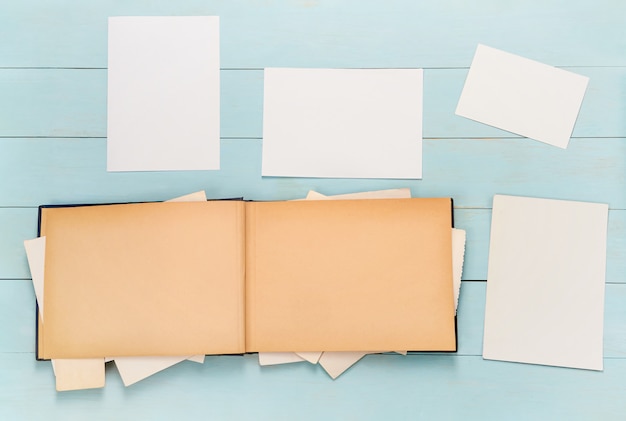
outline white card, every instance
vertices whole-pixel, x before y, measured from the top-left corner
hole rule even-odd
[[[319,359],[319,363],[328,374],[334,379],[335,379],[367,354],[371,354],[371,352],[324,352]]]
[[[590,78],[483,45],[478,45],[455,114],[486,124],[562,148],[566,148],[573,130],[589,79]]]
[[[205,360],[205,355],[201,354],[197,355],[194,355],[187,358],[185,358],[189,361],[195,362],[196,363],[203,364]]]
[[[464,258],[466,239],[466,231],[461,229],[453,228],[452,231],[452,243],[453,253],[452,257],[453,267],[453,288],[455,308],[455,313],[458,309],[458,304],[462,278],[462,271],[464,262]]]
[[[204,363],[204,355],[195,355],[193,356],[148,356],[126,357],[116,357],[109,359],[115,362],[116,366],[124,384],[127,387],[135,383],[153,375],[163,370],[181,362],[187,360],[201,364]]]
[[[54,368],[56,379],[56,391],[62,391],[78,390],[104,387],[105,383],[105,366],[103,358],[92,358],[88,359],[57,359],[54,363]]]
[[[107,171],[212,170],[220,168],[220,97],[219,18],[208,16],[162,16],[144,17],[109,17],[108,56]]]
[[[263,366],[283,364],[299,362],[305,361],[306,360],[293,352],[259,352],[258,355],[259,361],[259,365]]]
[[[354,193],[342,194],[327,196],[312,190],[307,193],[306,200],[327,200],[356,199],[379,199],[402,198],[411,198],[411,192],[409,188],[400,188],[398,189],[391,189],[374,191],[370,191]]]
[[[44,286],[45,250],[46,244],[46,236],[24,241],[27,258],[29,266],[39,312],[43,318],[44,310],[44,296],[43,292]]]
[[[296,354],[307,361],[312,364],[317,364],[322,354],[322,352],[297,352]]]
[[[168,200],[167,202],[200,202],[207,201],[206,193],[202,189],[202,191],[195,192]]]
[[[168,356],[141,356],[139,357],[115,357],[114,361],[124,384],[127,387],[154,374],[181,362],[190,357]]]
[[[262,176],[358,178],[383,178],[418,179],[422,177],[422,87],[423,71],[419,69],[316,69],[266,68],[264,74],[263,147]]]
[[[603,369],[603,323],[608,205],[602,204],[495,195],[493,204],[484,331],[483,358],[488,359],[599,370]]]

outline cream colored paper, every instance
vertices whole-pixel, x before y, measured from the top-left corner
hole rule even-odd
[[[306,360],[295,353],[291,352],[262,352],[258,354],[259,362],[260,366],[265,366],[283,364],[289,363],[302,362]]]
[[[105,366],[103,358],[94,358],[92,359],[70,359],[72,360],[58,359],[55,361],[56,387],[56,391],[65,391],[98,388],[104,387],[105,383]]]
[[[201,191],[195,192],[168,200],[165,202],[202,202],[207,201],[207,197],[205,191],[203,190]]]
[[[603,326],[608,204],[603,204],[497,195],[493,201],[483,348],[483,358],[488,359],[598,370],[603,369]]]
[[[119,373],[125,386],[127,387],[168,368],[185,360],[203,364],[205,357],[204,355],[197,355],[185,358],[176,356],[168,357],[118,357],[114,360]]]
[[[152,356],[143,356],[139,357],[116,357],[114,361],[124,384],[127,387],[172,366],[192,357],[166,356],[150,357]]]
[[[44,280],[45,251],[46,237],[40,237],[33,239],[24,241],[24,244],[34,289],[38,306],[39,314],[43,315],[44,311],[44,298],[43,300]]]
[[[462,274],[464,259],[466,239],[466,233],[463,229],[452,228],[453,264],[453,289],[454,293],[455,313],[458,309],[458,304],[461,286]]]
[[[401,188],[397,189],[392,189],[373,191],[343,194],[333,195],[327,196],[312,190],[307,193],[306,200],[340,200],[349,199],[353,200],[358,199],[380,199],[403,198],[411,198],[411,192],[409,188]]]
[[[317,364],[322,354],[322,352],[298,352],[295,354],[304,359],[310,363],[315,364]]]
[[[200,355],[196,355],[188,357],[187,360],[191,361],[196,363],[203,364],[205,359],[205,355],[203,354],[198,354]]]
[[[366,355],[371,353],[369,352],[324,352],[319,359],[319,363],[330,376],[331,378],[335,379]]]
[[[455,114],[562,148],[566,148],[573,130],[589,79],[590,78],[483,45],[478,45]]]
[[[259,362],[260,366],[286,364],[306,361],[316,365],[323,352],[296,352],[298,353],[290,352],[258,352]]]

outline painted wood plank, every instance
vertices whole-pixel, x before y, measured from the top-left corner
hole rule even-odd
[[[252,419],[256,420],[295,419],[468,419],[516,419],[621,420],[626,409],[625,393],[626,359],[606,359],[604,372],[599,372],[488,361],[484,361],[479,357],[458,357],[439,355],[390,356],[368,355],[336,381],[332,381],[319,367],[304,363],[259,368],[255,356],[237,357],[209,357],[203,365],[184,362],[124,390],[115,368],[109,364],[106,371],[106,388],[64,393],[55,393],[53,376],[48,362],[35,362],[32,354],[1,354],[0,363],[3,379],[0,383],[0,416],[5,419],[170,419],[181,414],[190,419]]]
[[[3,2],[0,11],[0,66],[57,67],[106,67],[107,17],[118,15],[219,15],[221,19],[221,46],[222,66],[233,68],[259,68],[271,66],[318,67],[468,67],[477,43],[484,43],[555,65],[588,65],[625,66],[626,28],[623,24],[626,4],[619,0],[581,0],[574,2],[534,0],[504,4],[491,0],[478,0],[470,3],[453,0],[430,2],[355,0],[338,2],[331,0],[266,1],[246,0],[211,2],[192,0],[181,2],[141,0],[131,2],[48,0],[24,0],[17,2]]]
[[[0,208],[0,230],[3,234],[0,238],[0,279],[24,279],[30,277],[23,245],[23,240],[35,238],[37,230],[37,208]],[[467,243],[463,274],[463,280],[486,280],[487,272],[491,215],[490,209],[472,209],[456,208],[455,213],[455,225],[467,231]],[[610,210],[609,217],[607,255],[607,283],[626,283],[626,210]],[[167,196],[172,197],[183,191]]]
[[[622,284],[607,284],[605,290],[605,313],[603,351],[603,355],[613,358],[626,358],[626,306],[623,305],[626,301],[626,285]],[[484,310],[481,314],[484,314]]]
[[[4,354],[13,352],[22,353],[31,353],[35,351],[35,295],[31,280],[0,280],[0,324],[1,328],[0,341],[0,360]]]
[[[0,69],[0,130],[0,137],[33,137],[42,136],[65,137],[106,137],[106,101],[107,71],[103,69]],[[424,138],[482,137],[517,137],[510,133],[454,115],[455,110],[467,73],[466,69],[430,69],[425,71],[424,90]],[[622,94],[626,87],[626,68],[603,68],[573,68],[569,70],[591,77],[590,82],[573,135],[577,137],[626,137],[626,101]],[[221,137],[262,138],[263,82],[263,70],[222,70],[221,75]]]
[[[0,353],[13,352],[27,353],[34,351],[35,323],[35,314],[34,293],[30,280],[5,280],[0,282],[0,325],[6,327],[0,337]],[[482,356],[482,345],[486,286],[486,282],[463,282],[457,317],[458,351],[454,356]],[[623,304],[626,300],[626,284],[606,284],[605,311],[604,354],[605,358],[626,358],[626,308]]]
[[[491,199],[494,192],[608,202],[611,206],[607,274],[604,373],[484,361],[480,358],[485,282],[463,282],[459,313],[459,353],[455,355],[370,356],[335,382],[310,365],[258,368],[254,357],[211,357],[203,367],[187,362],[125,390],[113,366],[107,369],[107,389],[56,394],[49,364],[33,361],[33,294],[29,281],[0,279],[0,419],[169,419],[177,417],[229,419],[405,419],[623,419],[626,366],[626,284],[626,274],[625,119],[626,3],[619,0],[531,0],[508,5],[493,0],[416,2],[393,0],[387,2],[316,0],[271,1],[139,0],[132,2],[57,0],[26,0],[0,3],[0,67],[99,67],[94,70],[0,69],[0,149],[0,278],[29,277],[20,241],[35,231],[35,208],[13,209],[1,206],[35,206],[41,203],[159,200],[205,187],[214,198],[241,194],[252,198],[285,199],[303,195],[311,187],[327,194],[400,186],[411,187],[414,195],[454,195],[457,203],[457,225],[468,230],[468,256],[465,279],[485,279]],[[222,70],[222,136],[231,139],[223,141],[222,172],[111,174],[105,173],[105,139],[14,139],[10,136],[106,137],[106,16],[118,14],[219,14],[222,18],[222,67],[252,70]],[[425,141],[424,181],[284,179],[260,178],[260,139],[262,130],[262,71],[263,66],[360,67],[426,67],[424,136],[450,139]],[[570,148],[563,152],[523,139],[466,139],[509,136],[503,132],[457,117],[453,113],[475,47],[478,41],[559,66],[596,66],[570,69],[592,77],[575,131]]]
[[[107,71],[102,69],[0,69],[0,90],[3,94],[0,98],[0,137],[43,136],[72,137],[106,137],[107,129]],[[261,137],[262,129],[263,71],[221,71],[221,132],[224,137]]]
[[[222,169],[218,171],[106,173],[106,139],[24,139],[0,138],[0,179],[12,181],[0,184],[0,206],[31,206],[59,203],[161,200],[186,192],[205,189],[210,197],[241,197],[262,200],[279,200],[303,197],[310,188],[328,194],[398,187],[410,187],[415,196],[452,196],[457,207],[490,208],[493,194],[511,194],[609,203],[611,209],[626,209],[626,141],[622,139],[572,139],[567,151],[527,139],[449,139],[424,141],[424,180],[320,179],[261,177],[261,140],[231,139],[222,141]]]
[[[36,208],[0,208],[0,279],[23,279],[30,278],[30,274],[23,245],[24,240],[31,239],[37,236],[37,215],[38,213]]]

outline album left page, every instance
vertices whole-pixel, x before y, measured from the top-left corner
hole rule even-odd
[[[215,354],[244,353],[244,204],[239,201],[210,201],[192,203],[152,203],[42,208],[40,235],[46,236],[45,291],[46,312],[39,325],[38,354],[40,358],[79,358],[127,356]]]

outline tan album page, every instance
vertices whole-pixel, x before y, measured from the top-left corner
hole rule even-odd
[[[271,202],[246,203],[246,351],[251,352],[312,351],[365,351],[391,349],[453,351],[456,347],[453,295],[452,286],[451,203],[449,199],[395,199]]]
[[[46,237],[45,278],[45,312],[40,328],[40,356],[44,358],[82,358],[128,356],[216,354],[244,352],[244,203],[236,201],[210,201],[212,202],[153,203],[50,208],[42,209],[41,235]]]

